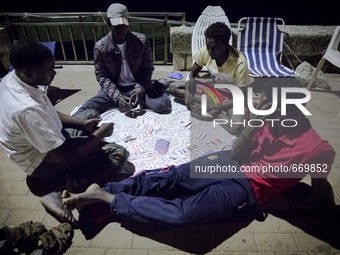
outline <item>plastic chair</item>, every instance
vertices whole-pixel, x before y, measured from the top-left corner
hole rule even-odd
[[[325,53],[320,60],[312,76],[312,77],[307,86],[307,90],[311,88],[319,72],[323,66],[326,60],[335,66],[340,68],[340,54],[339,50],[340,36],[340,26],[337,26],[333,34]]]
[[[192,50],[192,57],[195,55],[200,48],[205,47],[205,38],[204,34],[206,29],[212,24],[216,22],[221,22],[225,23],[230,29],[230,23],[228,18],[225,14],[224,10],[219,6],[210,6],[210,5],[205,8],[195,24],[192,36],[192,42],[191,46]],[[229,44],[231,45],[232,43],[232,36],[231,36]],[[202,70],[203,71],[207,71],[207,70],[204,66]]]
[[[238,23],[238,28],[237,49],[243,53],[247,59],[250,75],[254,77],[299,77],[298,73],[281,64],[285,29],[285,23],[283,19],[274,17],[242,17]]]
[[[51,50],[51,51],[54,56],[56,45],[56,41],[52,41],[50,42],[39,42],[43,45],[47,47]],[[12,65],[10,65],[9,70],[10,73],[13,69]],[[14,40],[13,43],[14,44],[18,41],[16,40]]]

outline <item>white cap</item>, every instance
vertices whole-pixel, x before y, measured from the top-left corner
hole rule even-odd
[[[107,18],[109,18],[111,23],[113,26],[120,25],[129,25],[129,20],[128,22],[129,16],[128,10],[126,6],[119,3],[114,3],[109,6],[107,10]]]

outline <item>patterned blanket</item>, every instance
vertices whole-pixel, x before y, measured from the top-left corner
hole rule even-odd
[[[105,112],[102,116],[103,119],[101,123],[108,122],[115,122],[113,135],[105,139],[109,142],[114,142],[123,146],[129,151],[129,161],[135,165],[136,172],[164,167],[170,165],[178,165],[189,161],[193,159],[215,151],[231,149],[232,143],[236,137],[227,132],[219,125],[213,126],[213,122],[209,121],[201,121],[191,117],[185,105],[179,104],[172,99],[172,111],[168,114],[161,114],[148,110],[137,108],[133,112],[123,113],[116,109]]]

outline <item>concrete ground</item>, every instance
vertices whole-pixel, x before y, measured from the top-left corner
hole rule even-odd
[[[118,223],[112,223],[108,225],[92,240],[86,240],[80,231],[76,229],[72,246],[65,254],[94,255],[167,255],[194,254],[211,254],[246,255],[275,254],[280,255],[321,254],[325,255],[334,254],[340,255],[340,215],[331,215],[323,210],[317,210],[314,204],[307,204],[304,199],[304,194],[308,192],[303,185],[298,189],[293,191],[286,195],[272,201],[264,209],[269,213],[267,218],[261,220],[258,213],[246,213],[214,223],[169,230],[155,230],[153,226],[139,226],[132,223],[130,227],[122,226]],[[48,229],[59,224],[53,217],[47,214],[40,203],[40,199],[29,192],[25,182],[25,174],[8,159],[4,151],[0,148],[0,226],[9,225],[15,225],[29,220],[43,222]],[[322,138],[327,139],[338,153],[340,149],[340,74],[327,74],[332,90],[312,89],[312,100],[307,105],[308,110],[312,113],[311,122]],[[57,75],[52,85],[64,89],[63,94],[68,96],[56,104],[56,109],[69,114],[73,108],[81,104],[96,93],[99,88],[94,76],[93,66],[63,66],[62,70],[57,68]],[[337,154],[329,179],[334,189],[336,200],[340,204],[340,156]],[[156,66],[153,78],[165,78],[173,70],[171,66]],[[302,183],[310,183],[307,177]]]

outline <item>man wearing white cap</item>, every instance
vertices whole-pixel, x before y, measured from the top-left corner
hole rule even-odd
[[[93,109],[101,113],[113,108],[118,107],[123,110],[128,110],[137,107],[140,102],[144,102],[147,107],[156,112],[165,112],[171,110],[171,102],[168,95],[154,87],[151,79],[154,68],[153,64],[151,47],[149,42],[145,35],[141,33],[133,32],[129,31],[129,16],[128,9],[123,5],[119,3],[115,3],[110,5],[107,11],[107,17],[106,21],[111,30],[108,34],[96,43],[94,49],[94,61],[96,78],[101,88],[96,96],[84,103],[75,114],[76,115],[86,109]]]

